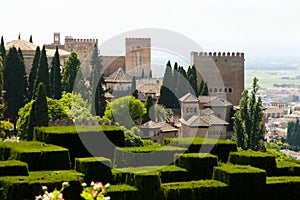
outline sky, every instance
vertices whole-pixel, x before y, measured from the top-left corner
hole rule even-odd
[[[1,2],[0,23],[0,33],[6,42],[16,39],[20,33],[22,39],[29,40],[30,35],[33,35],[33,42],[39,45],[53,43],[53,32],[60,32],[63,40],[64,36],[71,36],[75,38],[96,38],[101,43],[121,33],[143,28],[161,28],[180,33],[197,42],[206,51],[222,51],[245,52],[246,56],[251,57],[278,56],[287,57],[300,56],[300,1],[296,0],[202,0],[147,0],[87,0],[83,1],[75,0],[10,0]]]

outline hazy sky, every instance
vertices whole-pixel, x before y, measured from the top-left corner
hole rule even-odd
[[[22,39],[28,40],[32,33],[34,42],[40,45],[53,42],[53,32],[60,32],[63,40],[65,35],[70,35],[74,38],[98,38],[100,43],[123,32],[141,28],[162,28],[178,32],[194,40],[206,50],[217,51],[243,51],[249,56],[275,56],[279,55],[288,56],[300,56],[300,0],[294,0],[188,0],[150,0],[146,1],[140,0],[87,0],[83,1],[75,0],[9,0],[1,2],[0,22],[0,35],[4,35],[5,43],[17,38],[20,31]]]

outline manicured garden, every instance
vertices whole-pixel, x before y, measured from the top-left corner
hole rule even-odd
[[[165,139],[166,146],[150,145],[135,147],[124,147],[124,133],[118,127],[108,126],[87,127],[81,126],[76,128],[72,127],[62,127],[36,128],[33,137],[35,141],[27,142],[0,142],[0,199],[33,199],[44,192],[43,186],[47,186],[49,193],[55,189],[60,190],[63,182],[68,182],[70,186],[62,190],[65,199],[83,199],[81,193],[86,188],[82,183],[102,182],[111,184],[106,190],[106,196],[110,196],[111,200],[136,199],[162,200],[191,199],[195,200],[214,199],[273,199],[300,199],[300,164],[289,160],[278,160],[274,154],[251,151],[238,151],[236,144],[230,141],[196,138],[187,138]],[[87,140],[92,147],[92,152],[85,148],[82,138]],[[108,146],[101,140],[108,137],[113,145]],[[110,151],[109,155],[106,151]]]

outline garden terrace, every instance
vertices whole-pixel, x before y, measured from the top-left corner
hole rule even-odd
[[[229,199],[260,199],[262,194],[264,194],[264,190],[266,183],[266,171],[261,169],[256,168],[249,166],[226,164],[222,165],[222,166],[214,168],[213,177],[214,180],[220,181],[225,183],[229,186],[229,190],[228,194]]]
[[[249,150],[250,151],[245,151],[235,152],[231,153],[229,157],[229,162],[233,164],[242,165],[250,165],[253,167],[261,168],[266,170],[268,175],[271,175],[275,173],[276,169],[276,161],[275,156],[272,155],[267,153],[253,151]]]
[[[113,159],[114,155],[115,146],[121,147],[125,146],[124,132],[115,126],[64,126],[60,127],[39,127],[34,129],[34,140],[43,142],[53,144],[64,147],[70,150],[70,155],[72,163],[74,164],[75,157],[82,158],[82,157],[99,156],[103,156],[108,158]]]
[[[64,199],[80,199],[80,194],[82,190],[81,182],[83,181],[83,174],[76,172],[72,170],[63,170],[61,171],[45,171],[29,172],[29,176],[6,176],[0,177],[0,188],[3,188],[0,191],[0,199],[3,200],[9,199],[14,200],[33,199],[40,194],[43,194],[42,186],[47,186],[49,191],[53,191],[54,188],[61,189],[61,183],[65,181],[69,182],[70,186],[63,191]]]
[[[0,157],[9,160],[19,160],[27,163],[30,171],[43,170],[66,170],[70,169],[69,150],[65,148],[54,145],[42,143],[43,142],[2,142],[0,145],[0,152],[3,153],[3,152],[7,155],[1,155]]]
[[[216,200],[227,199],[226,197],[227,189],[227,185],[224,183],[218,181],[212,180],[198,180],[200,181],[180,182],[168,183],[162,184],[162,199],[165,200],[180,200],[185,199],[212,200]]]
[[[179,155],[175,155],[175,165],[184,168],[188,171],[190,176],[192,180],[208,179],[212,179],[213,167],[218,165],[218,157],[210,154],[198,153],[186,153],[188,154]]]
[[[128,167],[151,166],[165,166],[170,164],[173,163],[175,154],[181,154],[185,152],[186,150],[187,149],[183,148],[168,146],[160,147],[162,146],[146,146],[142,147],[134,147],[116,148],[115,152],[114,163],[114,167],[122,168],[123,167]]]
[[[0,176],[27,176],[28,174],[28,165],[27,163],[16,160],[10,160],[6,161],[0,161]]]
[[[267,194],[265,199],[270,200],[280,200],[285,199],[294,200],[298,200],[300,197],[300,177],[283,176],[281,177],[267,177],[266,184],[267,184],[266,193]]]
[[[228,158],[230,152],[235,152],[237,151],[237,147],[236,143],[231,141],[218,139],[206,138],[194,137],[196,138],[165,138],[164,140],[164,144],[166,145],[187,148],[189,153],[210,153],[218,156],[218,159],[223,162],[227,162]]]

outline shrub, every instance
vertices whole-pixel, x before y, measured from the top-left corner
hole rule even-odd
[[[296,162],[284,161],[277,161],[276,164],[276,173],[273,175],[280,176],[300,176],[300,164],[294,163]]]
[[[103,157],[91,157],[87,158],[75,158],[75,170],[84,174],[85,174],[85,183],[89,183],[93,181],[105,183],[111,183],[112,181],[112,174],[111,170],[112,164],[111,160]]]
[[[64,126],[60,127],[40,127],[34,129],[34,140],[53,144],[61,146],[66,148],[70,150],[70,154],[72,163],[74,164],[75,157],[79,157],[102,156],[113,160],[115,146],[123,147],[125,146],[124,139],[124,134],[122,130],[115,126]],[[89,146],[85,146],[86,143]]]
[[[183,148],[164,146],[166,147],[154,146],[147,146],[143,147],[135,147],[117,148],[115,149],[114,166],[117,167],[128,167],[151,166],[162,166],[162,165],[166,166],[172,163],[173,163],[175,153],[176,154],[181,154],[183,153],[187,150]]]
[[[0,137],[2,137],[2,139],[5,135],[5,131],[7,131],[13,129],[13,124],[8,121],[2,120],[0,122]]]
[[[263,195],[264,190],[266,183],[266,171],[261,169],[256,168],[249,166],[236,165],[226,164],[222,165],[222,166],[214,168],[213,179],[226,183],[229,187],[229,199],[261,199],[261,195]]]
[[[68,149],[63,148],[58,146],[47,144],[40,142],[9,142],[5,143],[0,143],[1,148],[9,148],[9,155],[8,160],[19,160],[27,163],[30,170],[63,170],[70,169],[70,164],[69,153]]]
[[[259,168],[264,169],[266,170],[268,175],[271,175],[275,173],[276,169],[276,161],[274,156],[267,153],[259,152],[248,150],[249,151],[234,152],[230,154],[229,158],[229,162],[233,164],[244,165],[251,165],[251,166]]]
[[[64,170],[62,171],[47,171],[29,172],[29,176],[12,176],[0,177],[0,185],[3,189],[2,192],[3,192],[1,200],[12,199],[33,199],[40,194],[43,194],[42,185],[48,186],[48,191],[53,191],[55,188],[60,189],[62,182],[66,181],[70,183],[70,186],[63,191],[63,195],[65,199],[80,199],[80,194],[82,190],[81,182],[83,181],[83,174],[70,170]]]
[[[138,195],[139,197],[138,189],[135,187],[124,184],[120,184],[122,185],[111,185],[106,191],[107,196],[110,196],[111,199],[116,200],[128,200],[137,199]]]
[[[228,158],[230,152],[236,152],[237,150],[237,144],[234,142],[226,140],[206,138],[194,137],[196,138],[174,138],[176,139],[170,138],[165,138],[164,140],[164,144],[173,146],[187,148],[189,153],[210,153],[218,156],[219,161],[227,162]]]
[[[0,161],[0,176],[27,176],[28,174],[28,164],[20,161],[14,160],[11,160],[7,161]]]
[[[163,195],[162,199],[169,200],[194,199],[204,200],[208,199],[212,200],[227,199],[226,197],[227,185],[221,182],[213,180],[198,180],[200,181],[180,182],[168,183],[162,184],[162,187]]]
[[[277,200],[288,199],[295,200],[300,199],[300,177],[267,177],[266,184],[267,182],[266,189],[266,194],[267,200]]]
[[[186,169],[189,173],[191,180],[208,179],[212,179],[213,167],[218,165],[218,161],[217,156],[216,156],[209,154],[189,153],[181,155],[175,155],[175,165]]]

